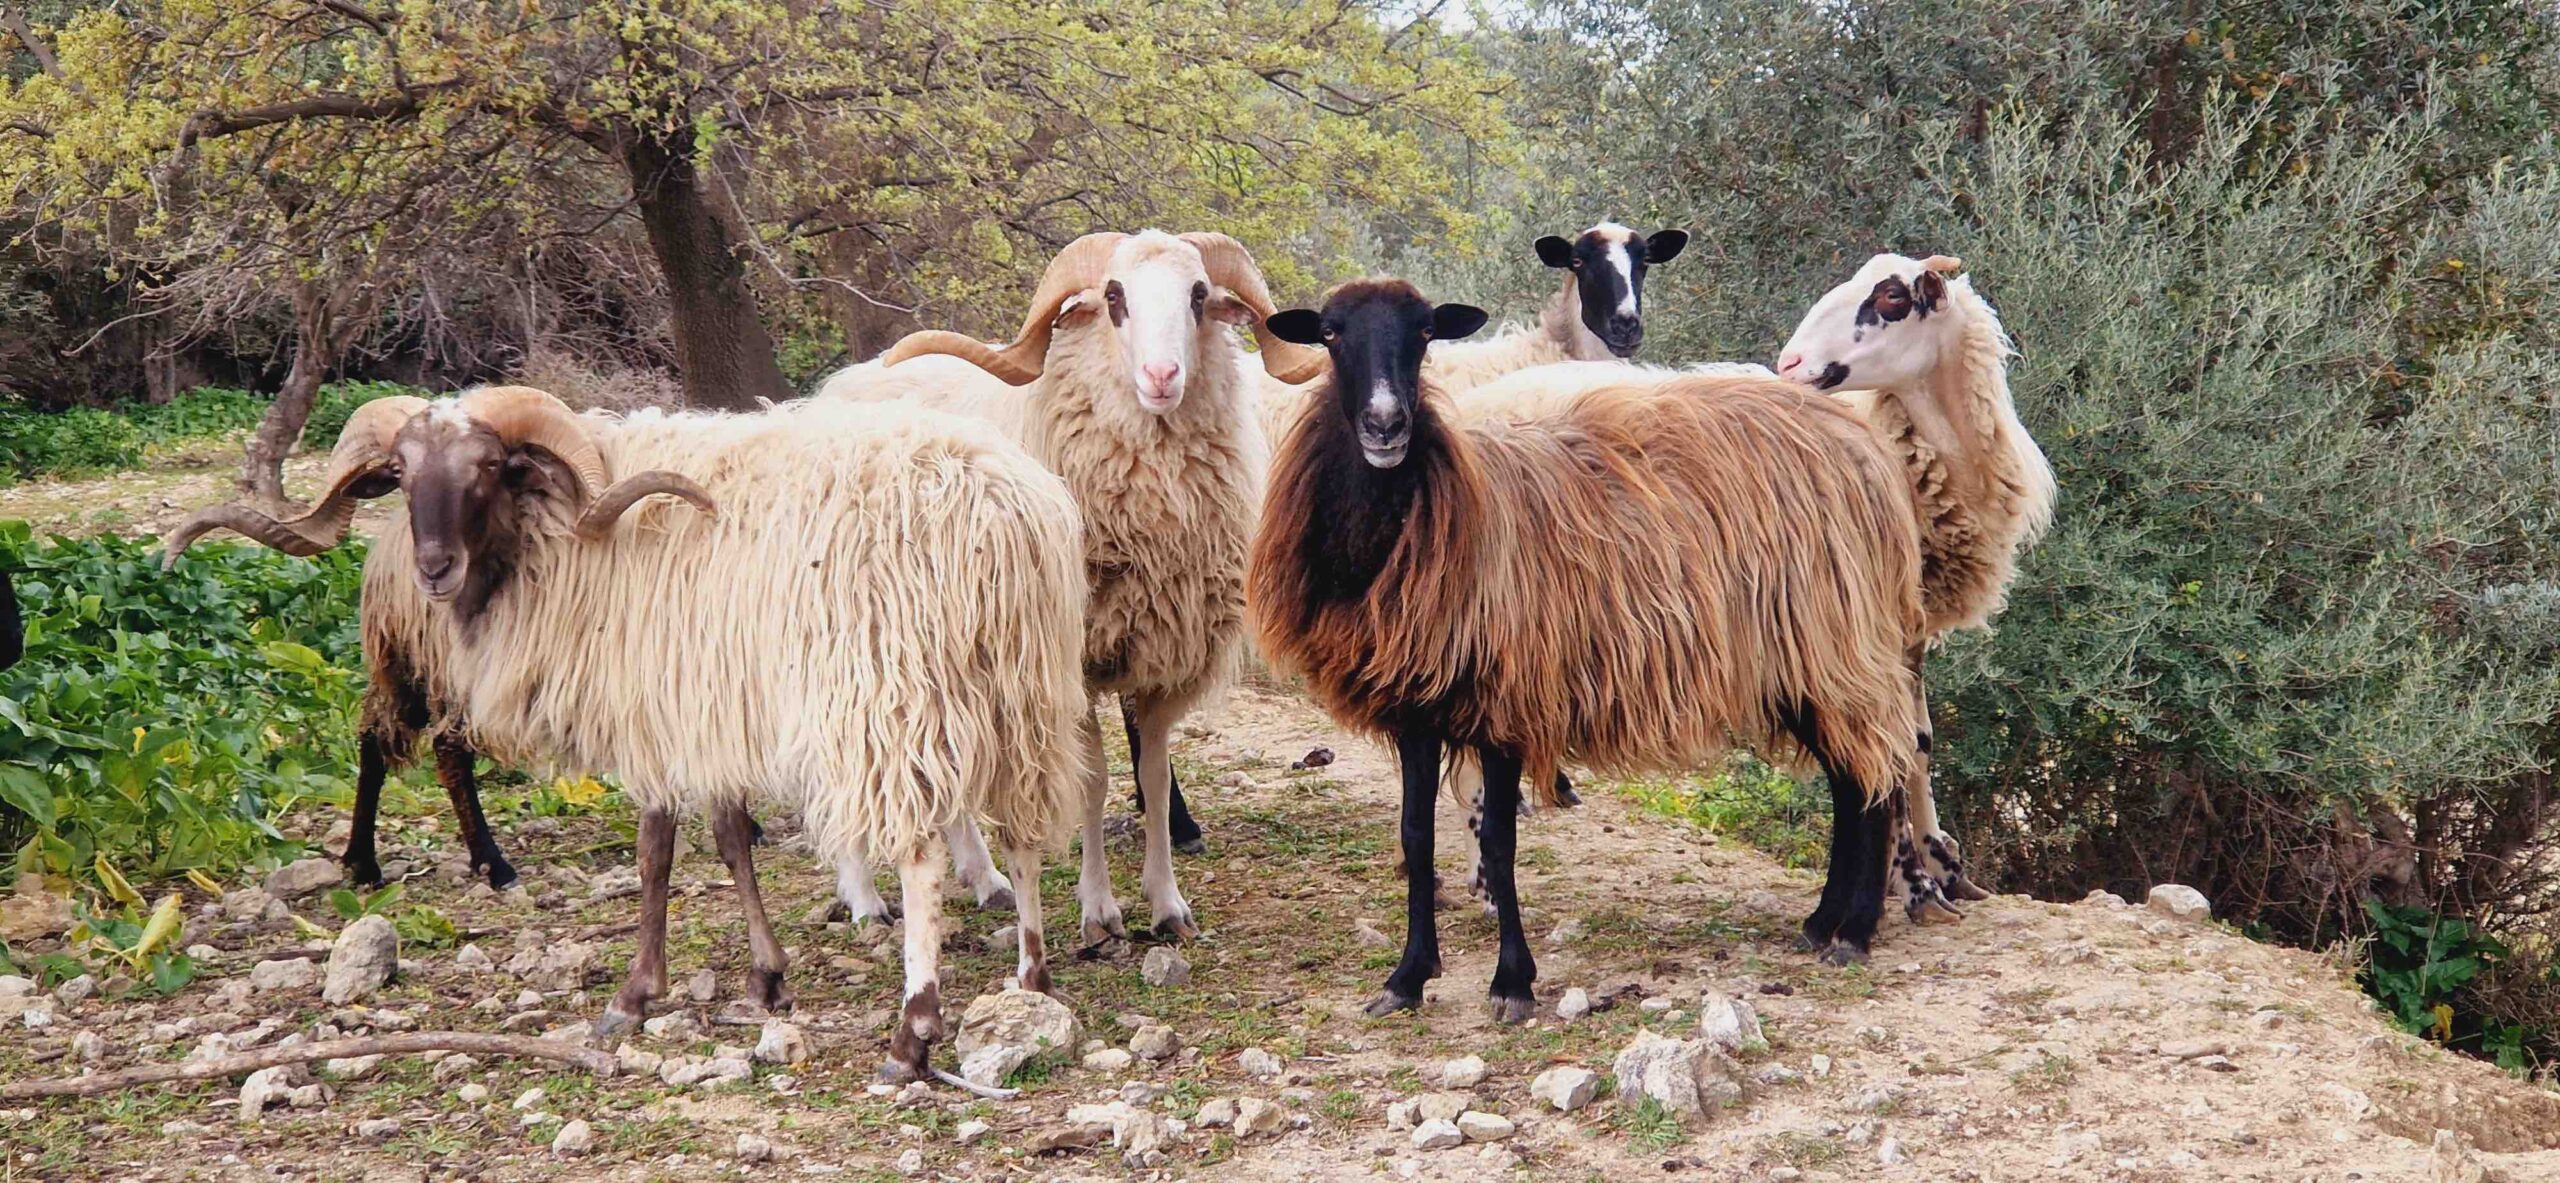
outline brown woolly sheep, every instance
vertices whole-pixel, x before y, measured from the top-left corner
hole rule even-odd
[[[1834,400],[1771,379],[1683,376],[1592,389],[1538,418],[1459,426],[1421,376],[1425,346],[1473,333],[1485,314],[1460,304],[1434,306],[1404,281],[1370,279],[1336,289],[1322,311],[1289,310],[1270,319],[1276,335],[1329,350],[1333,375],[1323,407],[1303,417],[1279,450],[1248,570],[1247,598],[1262,650],[1345,726],[1395,739],[1402,766],[1408,928],[1405,952],[1372,1013],[1415,1006],[1440,965],[1431,888],[1434,806],[1444,748],[1472,749],[1485,774],[1480,853],[1502,934],[1491,994],[1497,1019],[1520,1022],[1533,1012],[1534,963],[1521,928],[1513,864],[1521,776],[1541,787],[1566,758],[1614,773],[1695,767],[1740,742],[1779,758],[1811,756],[1832,784],[1834,823],[1830,876],[1803,935],[1830,962],[1864,960],[1881,911],[1893,809],[1915,753],[1914,687],[1904,657],[1922,637],[1918,543],[1908,484],[1862,423]]]

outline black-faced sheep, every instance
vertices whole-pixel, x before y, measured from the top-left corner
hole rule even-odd
[[[1517,1022],[1533,1012],[1534,963],[1521,928],[1512,867],[1522,773],[1538,779],[1569,758],[1606,771],[1680,770],[1715,758],[1737,741],[1786,760],[1806,754],[1829,776],[1835,813],[1830,876],[1803,935],[1829,961],[1863,960],[1882,911],[1893,801],[1915,757],[1914,687],[1904,657],[1922,636],[1918,543],[1907,482],[1865,426],[1835,401],[1777,380],[1691,376],[1594,388],[1537,420],[1459,426],[1421,376],[1426,345],[1470,334],[1485,316],[1463,305],[1434,306],[1403,281],[1361,281],[1336,290],[1321,312],[1297,309],[1271,318],[1281,337],[1327,347],[1334,371],[1320,412],[1306,415],[1281,446],[1249,570],[1248,596],[1261,649],[1345,726],[1394,738],[1402,764],[1408,927],[1405,954],[1372,1011],[1414,1006],[1440,964],[1431,895],[1432,817],[1444,748],[1472,748],[1485,770],[1480,852],[1502,935],[1492,994],[1496,1017]]]

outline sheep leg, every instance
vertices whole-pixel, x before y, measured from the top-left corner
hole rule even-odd
[[[828,919],[851,919],[864,924],[875,923],[891,927],[900,921],[901,913],[896,903],[881,898],[874,885],[872,869],[865,858],[857,853],[846,853],[836,858],[837,882],[836,898],[827,911]]]
[[[1846,778],[1834,768],[1816,730],[1813,709],[1808,703],[1779,709],[1780,719],[1795,739],[1819,762],[1831,787],[1834,815],[1825,880],[1816,909],[1803,923],[1797,948],[1817,952],[1827,950],[1840,926],[1862,838],[1862,829],[1843,809],[1842,785]]]
[[[1181,940],[1196,939],[1200,934],[1195,915],[1176,884],[1169,824],[1171,777],[1169,739],[1180,709],[1160,699],[1141,695],[1135,709],[1145,749],[1136,764],[1138,782],[1149,807],[1143,820],[1144,858],[1142,869],[1142,887],[1154,919],[1156,935]]]
[[[1089,756],[1082,833],[1081,863],[1077,891],[1081,920],[1081,937],[1089,953],[1112,939],[1128,940],[1128,932],[1110,880],[1104,829],[1104,814],[1110,785],[1107,767],[1103,759],[1099,727],[1088,714],[1082,723]]]
[[[502,890],[515,884],[519,875],[499,849],[484,814],[476,782],[476,753],[460,736],[438,735],[434,741],[438,774],[462,828],[473,870],[483,872],[492,888]]]
[[[641,917],[637,932],[637,948],[625,982],[596,1023],[595,1034],[601,1040],[610,1040],[627,1032],[645,1018],[649,1004],[667,991],[664,952],[668,898],[676,820],[666,808],[649,808],[640,814],[636,846],[641,882]]]
[[[975,820],[962,818],[946,826],[942,832],[953,853],[953,863],[958,876],[974,895],[980,908],[995,911],[1011,911],[1016,909],[1016,895],[1012,884],[996,866],[983,834]]]
[[[748,929],[752,961],[744,996],[768,1012],[788,1011],[792,1001],[783,983],[788,959],[771,928],[760,893],[753,858],[754,822],[743,806],[728,803],[715,809],[711,823],[715,844],[734,881]]]
[[[944,1035],[939,985],[939,959],[942,943],[941,875],[945,853],[938,837],[928,837],[900,863],[899,874],[906,915],[903,956],[905,981],[904,1002],[897,1029],[890,1040],[889,1054],[878,1072],[881,1079],[891,1083],[904,1083],[929,1077],[931,1046]]]
[[[1968,878],[1954,839],[1940,828],[1931,785],[1930,767],[1933,747],[1933,728],[1930,723],[1925,690],[1916,677],[1918,665],[1914,659],[1916,709],[1921,725],[1919,740],[1920,756],[1910,780],[1906,782],[1911,825],[1927,870],[1950,897],[1970,902],[1991,899],[1992,893]]]
[[[1421,1006],[1423,985],[1441,970],[1433,902],[1434,814],[1440,776],[1441,738],[1436,732],[1415,728],[1397,735],[1402,787],[1400,834],[1408,895],[1406,941],[1403,955],[1381,994],[1368,1004],[1365,1012],[1374,1018]]]
[[[1006,856],[1014,880],[1021,886],[1014,894],[1014,906],[1019,943],[1016,977],[1022,989],[1055,995],[1056,991],[1047,967],[1040,885],[1041,851],[1036,845],[1008,849]]]
[[[341,861],[352,883],[359,888],[379,887],[383,881],[377,858],[376,845],[377,814],[380,795],[388,773],[388,762],[381,739],[368,732],[359,735],[359,770],[351,819],[350,835]]]
[[[1176,852],[1188,855],[1197,855],[1206,853],[1205,841],[1182,792],[1177,778],[1168,777],[1171,786],[1169,819],[1171,839]],[[1130,696],[1123,694],[1121,698],[1121,713],[1133,767],[1137,765],[1141,749],[1141,739],[1135,711]],[[1133,788],[1133,806],[1143,817],[1149,812],[1142,785]]]
[[[1519,757],[1483,748],[1478,754],[1483,772],[1483,823],[1479,835],[1479,863],[1498,922],[1500,951],[1490,993],[1491,1016],[1499,1023],[1516,1026],[1534,1015],[1536,1007],[1532,989],[1536,975],[1535,962],[1523,929],[1516,887],[1516,836],[1522,767]]]

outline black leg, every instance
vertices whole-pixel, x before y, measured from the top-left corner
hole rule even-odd
[[[1554,796],[1560,808],[1569,808],[1581,805],[1581,799],[1565,773],[1558,771],[1554,778]]]
[[[1437,733],[1413,728],[1397,736],[1402,782],[1401,838],[1408,892],[1406,943],[1402,959],[1379,996],[1366,1007],[1370,1016],[1381,1016],[1402,1009],[1419,1008],[1424,984],[1441,972],[1433,901],[1434,873],[1434,811],[1439,787],[1442,740]]]
[[[1500,952],[1490,992],[1491,1013],[1497,1022],[1512,1024],[1524,1022],[1536,1012],[1532,989],[1537,969],[1523,929],[1515,887],[1516,836],[1522,767],[1519,758],[1490,750],[1480,750],[1484,796],[1479,842],[1479,865],[1499,926]]]
[[[1865,832],[1855,811],[1863,806],[1863,800],[1849,803],[1847,779],[1833,766],[1820,740],[1812,706],[1804,704],[1781,708],[1781,717],[1791,734],[1821,764],[1832,795],[1834,814],[1826,877],[1816,909],[1803,923],[1798,947],[1810,951],[1828,950],[1846,912]]]
[[[500,851],[485,817],[476,783],[476,752],[461,738],[449,734],[438,736],[434,742],[438,772],[460,824],[473,870],[484,872],[492,888],[503,890],[518,880],[517,872]]]
[[[1864,788],[1855,777],[1839,777],[1833,783],[1847,788],[1834,788],[1835,825],[1854,825],[1860,834],[1860,848],[1849,870],[1851,881],[1846,906],[1830,945],[1820,954],[1821,960],[1834,965],[1863,964],[1869,959],[1872,942],[1883,912],[1888,871],[1892,860],[1891,811],[1884,802],[1869,802]]]
[[[380,738],[370,733],[359,735],[359,772],[351,820],[351,833],[341,861],[354,885],[363,888],[379,887],[383,881],[377,860],[376,834],[379,799],[387,776],[388,762]]]
[[[1169,836],[1176,853],[1195,855],[1205,853],[1205,841],[1179,786],[1178,775],[1169,772],[1170,802],[1168,812]],[[1121,713],[1133,768],[1136,764],[1141,743],[1131,702],[1124,694],[1121,698]],[[1146,811],[1143,791],[1133,786],[1133,807],[1142,817]]]

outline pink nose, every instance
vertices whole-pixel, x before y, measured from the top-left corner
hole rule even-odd
[[[1143,367],[1142,373],[1159,391],[1170,390],[1180,373],[1180,368],[1177,363],[1160,361],[1149,363]]]
[[[1776,372],[1781,375],[1785,375],[1801,366],[1803,362],[1802,354],[1790,353],[1784,355],[1779,359]]]

